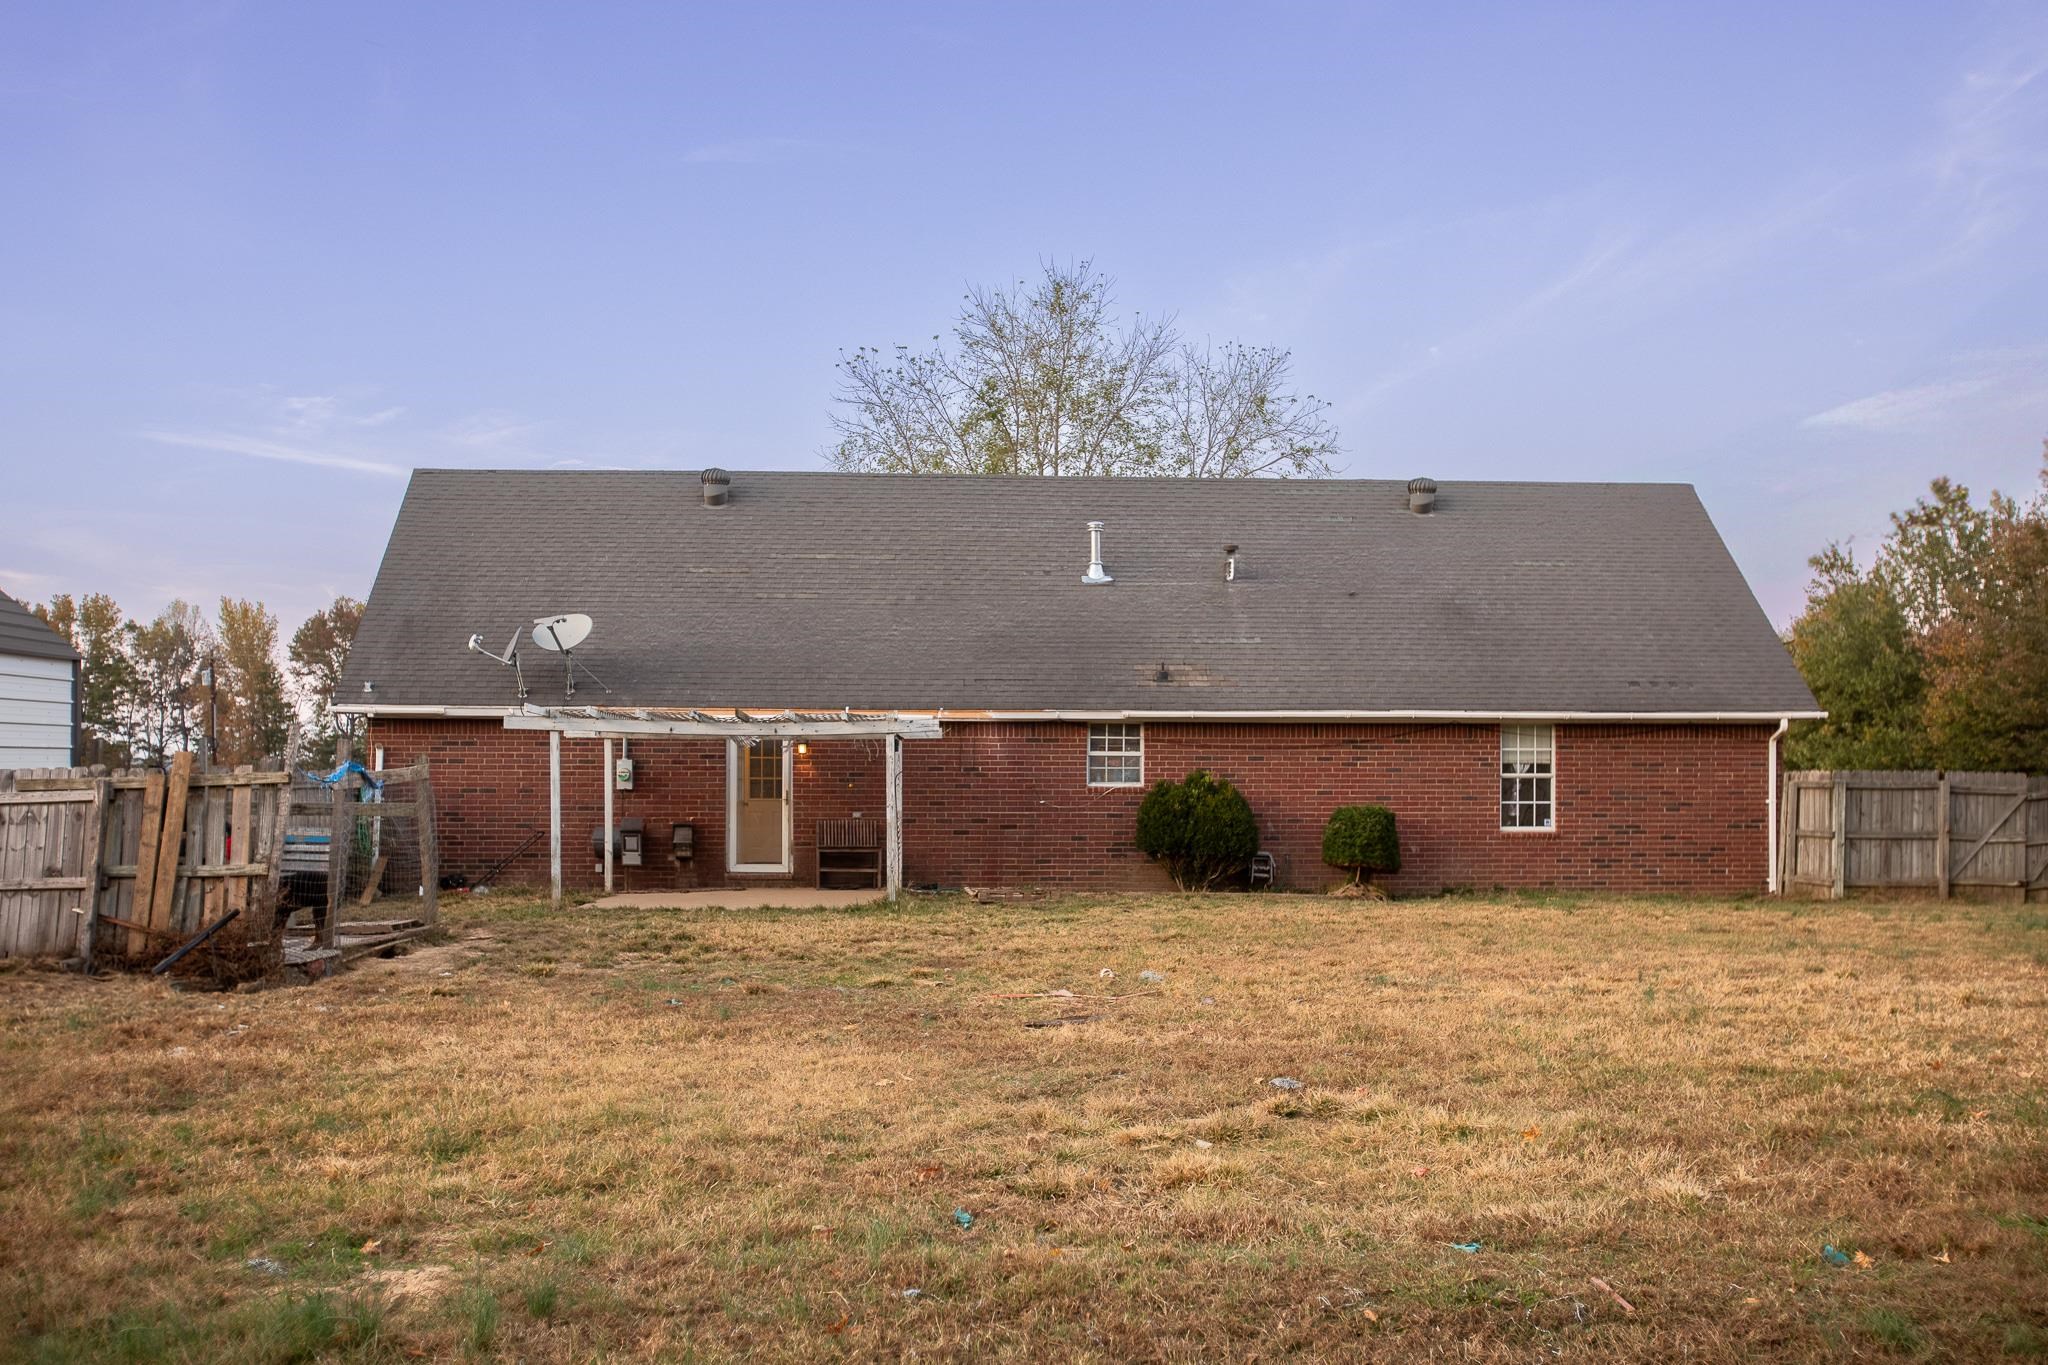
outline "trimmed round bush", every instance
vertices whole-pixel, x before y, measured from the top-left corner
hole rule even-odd
[[[1247,801],[1232,784],[1198,769],[1179,782],[1162,780],[1153,785],[1142,800],[1137,816],[1136,845],[1141,852],[1164,863],[1177,886],[1183,890],[1206,889],[1245,873],[1258,846],[1257,824]]]
[[[1373,874],[1399,872],[1401,860],[1395,814],[1388,807],[1376,805],[1355,805],[1337,808],[1330,817],[1323,837],[1322,852],[1325,863],[1352,871],[1354,882],[1369,882]]]

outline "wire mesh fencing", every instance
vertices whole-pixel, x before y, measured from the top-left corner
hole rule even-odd
[[[302,781],[294,789],[284,862],[283,888],[296,922],[311,926],[319,942],[329,946],[343,923],[418,921],[437,923],[439,874],[432,782],[425,762],[406,768],[378,771],[348,765],[330,777]]]

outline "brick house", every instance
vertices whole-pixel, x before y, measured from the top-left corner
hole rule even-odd
[[[910,884],[1158,887],[1164,876],[1131,846],[1144,785],[1206,767],[1247,795],[1284,885],[1310,889],[1337,879],[1320,861],[1320,830],[1334,806],[1377,801],[1397,811],[1404,851],[1396,891],[1478,886],[1744,891],[1765,889],[1774,863],[1777,745],[1786,722],[1820,714],[1692,489],[1686,485],[1037,479],[770,473],[418,471],[409,486],[337,699],[369,719],[366,746],[386,766],[432,761],[445,867],[475,875],[509,857],[502,879],[645,889],[813,880],[865,831],[888,827],[886,869]],[[534,623],[566,611],[596,624],[566,658]],[[615,832],[630,821],[640,829],[639,860],[630,864]]]

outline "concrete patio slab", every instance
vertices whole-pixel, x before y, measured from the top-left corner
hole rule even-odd
[[[726,909],[771,908],[832,909],[872,903],[882,898],[880,890],[836,890],[781,886],[752,888],[747,887],[683,891],[619,893],[590,903],[588,909]]]

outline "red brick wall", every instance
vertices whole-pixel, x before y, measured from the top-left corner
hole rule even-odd
[[[1560,725],[1556,732],[1555,830],[1507,832],[1498,829],[1497,728],[1472,725],[1150,724],[1145,730],[1147,781],[1204,767],[1235,782],[1248,797],[1286,885],[1317,888],[1339,878],[1319,857],[1322,824],[1336,805],[1373,801],[1391,806],[1399,819],[1405,868],[1389,883],[1400,892],[1472,886],[1748,891],[1765,885],[1767,727]],[[1137,887],[1165,885],[1160,871],[1130,847],[1140,791],[1085,786],[1085,725],[1063,723],[948,723],[943,740],[905,742],[905,876],[912,883]],[[543,838],[498,876],[500,881],[546,880],[547,744],[542,733],[504,731],[491,721],[378,721],[369,737],[393,767],[424,757],[433,762],[444,866],[476,877],[537,830]],[[717,885],[736,880],[724,871],[726,773],[722,740],[635,740],[636,790],[616,794],[615,814],[645,817],[649,862],[618,874],[628,890]],[[794,881],[815,881],[814,826],[819,819],[883,815],[883,757],[879,741],[822,740],[794,760]],[[574,887],[596,884],[588,834],[601,821],[601,743],[563,741],[565,879]],[[696,824],[698,857],[679,869],[668,860],[668,822]]]

